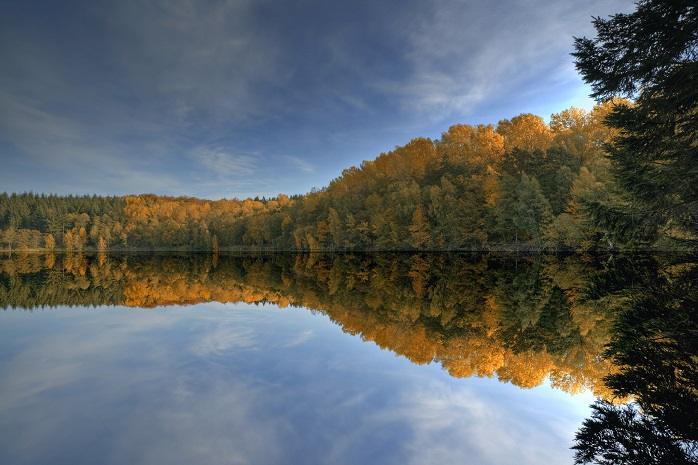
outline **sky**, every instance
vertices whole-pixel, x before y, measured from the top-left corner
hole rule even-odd
[[[67,0],[1,1],[0,23],[0,192],[118,195],[149,193],[212,199],[301,194],[325,186],[345,170],[419,137],[437,139],[453,124],[491,124],[526,112],[548,117],[569,107],[591,108],[590,91],[575,70],[572,56],[574,36],[595,36],[591,18],[634,10],[630,0],[507,0],[492,2],[465,0],[353,0]]]

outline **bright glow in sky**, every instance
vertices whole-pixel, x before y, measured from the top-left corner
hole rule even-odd
[[[487,124],[528,112],[547,117],[572,105],[590,108],[589,91],[576,73],[572,60],[573,36],[594,36],[591,18],[635,9],[630,0],[559,0],[507,0],[496,2],[445,0],[346,1],[322,0],[63,0],[4,2],[0,29],[0,191],[116,195],[147,193],[195,196],[209,199],[303,193],[326,185],[346,168],[421,136],[436,138],[453,123]]]

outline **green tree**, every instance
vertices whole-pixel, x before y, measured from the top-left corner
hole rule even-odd
[[[633,104],[617,104],[606,119],[606,124],[619,131],[607,148],[617,182],[622,191],[622,200],[615,203],[590,202],[587,207],[594,221],[608,230],[616,239],[626,243],[651,244],[661,237],[695,243],[698,232],[698,98],[698,10],[694,0],[640,0],[634,13],[613,15],[608,19],[594,18],[597,38],[576,38],[574,55],[577,68],[586,82],[592,85],[593,97],[601,101],[620,95],[636,99]]]
[[[503,178],[497,203],[495,207],[496,230],[502,239],[506,242],[513,240],[516,244],[522,241],[532,241],[537,246],[542,246],[542,229],[552,218],[549,204],[542,192],[538,180],[523,173],[519,178],[507,175]]]

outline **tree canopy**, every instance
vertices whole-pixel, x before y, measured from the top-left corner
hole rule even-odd
[[[550,125],[537,115],[525,114],[501,121],[496,125],[453,125],[437,140],[417,138],[356,167],[348,168],[325,188],[293,197],[280,194],[274,198],[212,201],[192,198],[137,195],[122,197],[65,197],[31,194],[0,194],[0,247],[9,250],[60,250],[72,252],[134,250],[181,250],[218,251],[250,249],[351,251],[356,250],[390,251],[397,250],[587,250],[607,246],[603,230],[588,222],[581,207],[589,199],[614,198],[613,181],[601,146],[612,136],[602,122],[610,107],[602,103],[588,113],[575,107],[552,116]]]

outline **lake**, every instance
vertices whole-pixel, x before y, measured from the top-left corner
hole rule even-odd
[[[478,464],[573,464],[575,436],[598,398],[619,409],[630,400],[648,401],[676,439],[672,442],[690,455],[696,439],[696,366],[695,265],[693,259],[643,256],[566,257],[459,254],[280,254],[251,256],[213,255],[144,255],[96,256],[27,254],[1,258],[0,264],[0,359],[0,464],[179,464],[308,464],[393,464],[469,463]],[[655,332],[664,338],[647,348],[624,333],[633,324],[631,333]],[[653,388],[648,395],[632,383],[636,379]],[[662,374],[673,369],[670,383]]]

